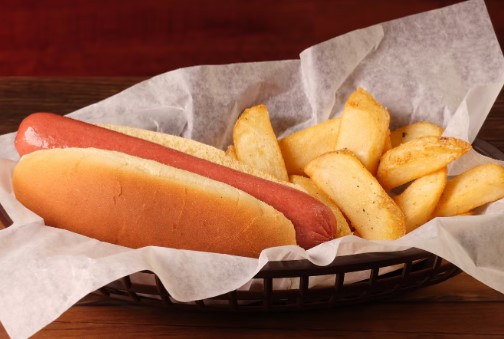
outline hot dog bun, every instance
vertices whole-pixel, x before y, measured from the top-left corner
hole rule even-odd
[[[244,192],[226,184],[183,170],[119,152],[89,148],[67,148],[61,149],[40,150],[24,155],[13,172],[13,188],[17,199],[28,208],[43,217],[48,225],[59,227],[100,240],[134,248],[150,245],[223,253],[257,258],[262,249],[275,246],[296,244],[296,234],[292,223],[281,212]]]

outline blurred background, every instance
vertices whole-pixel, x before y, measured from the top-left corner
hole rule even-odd
[[[193,65],[288,59],[297,58],[301,51],[312,45],[353,30],[397,18],[450,5],[461,1],[435,0],[408,1],[398,0],[367,1],[335,0],[314,0],[310,1],[282,0],[273,1],[261,0],[238,1],[194,0],[181,1],[163,0],[120,1],[116,0],[28,0],[22,1],[2,0],[0,7],[0,76],[151,76],[178,68]],[[485,0],[486,4],[501,46],[504,44],[504,0]]]

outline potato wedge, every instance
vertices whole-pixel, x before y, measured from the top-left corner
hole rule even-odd
[[[234,160],[238,161],[237,154],[236,156],[236,151],[234,145],[230,145],[226,148],[225,152],[226,156],[227,156],[233,159]]]
[[[377,173],[377,179],[387,191],[407,183],[413,180],[441,169],[467,152],[471,149],[471,145],[463,140],[449,137],[443,137],[427,136],[414,139],[389,150],[381,158]]]
[[[306,164],[313,159],[322,154],[336,150],[336,142],[341,120],[340,118],[334,118],[301,130],[279,140],[279,144],[285,163],[287,170],[289,174],[303,175]]]
[[[433,216],[451,216],[465,214],[475,208],[500,199],[504,197],[504,166],[489,163],[476,166],[462,173],[450,180],[448,182],[435,211]]]
[[[391,139],[392,147],[396,147],[403,143],[407,142],[416,138],[427,136],[435,136],[440,137],[444,130],[442,127],[428,122],[423,121],[404,126],[395,130],[391,132]]]
[[[351,234],[351,230],[346,219],[334,201],[331,200],[327,194],[322,191],[310,178],[303,176],[295,175],[291,175],[290,180],[292,183],[300,186],[309,194],[325,204],[332,210],[337,222],[336,238]]]
[[[383,153],[389,128],[390,116],[387,110],[381,105],[367,92],[361,88],[359,88],[352,93],[346,102],[343,110],[341,123],[336,144],[336,149],[347,149],[353,152],[367,169],[374,175],[376,172],[379,160]]]
[[[326,193],[337,205],[349,220],[351,224],[363,238],[371,240],[390,240],[399,238],[406,233],[405,220],[404,214],[380,185],[376,179],[363,165],[356,156],[350,150],[340,150],[322,155],[313,160],[306,166],[305,171],[322,191]]]
[[[476,212],[472,210],[464,213],[458,214],[455,216],[471,216],[476,215]]]
[[[235,123],[233,131],[233,141],[236,155],[238,160],[264,172],[268,173],[280,180],[288,181],[288,175],[279,145],[269,117],[269,113],[265,105],[258,105],[245,110]]]
[[[383,149],[382,154],[386,152],[392,148],[394,147],[392,145],[391,132],[389,128],[386,133],[385,143]]]
[[[406,219],[406,232],[409,232],[424,224],[431,218],[445,187],[447,180],[447,169],[445,168],[419,178],[414,181],[400,194],[392,198],[403,212]]]

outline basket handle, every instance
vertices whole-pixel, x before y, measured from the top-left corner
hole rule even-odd
[[[8,214],[3,206],[0,203],[0,228],[6,228],[12,225],[13,223],[13,221]]]

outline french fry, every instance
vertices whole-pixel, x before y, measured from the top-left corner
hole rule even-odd
[[[386,144],[387,132],[389,130],[390,116],[387,110],[372,97],[369,93],[359,87],[357,90],[352,93],[346,102],[343,110],[341,123],[336,144],[336,149],[347,149],[353,152],[367,169],[374,175]]]
[[[504,166],[492,164],[480,165],[448,181],[446,166],[469,151],[472,145],[463,140],[450,137],[442,137],[443,127],[425,121],[409,124],[391,132],[389,112],[365,90],[359,88],[348,98],[341,116],[304,129],[279,140],[276,139],[266,107],[261,105],[245,110],[236,123],[233,132],[233,144],[226,149],[227,156],[268,174],[311,195],[332,209],[338,224],[336,237],[352,234],[371,240],[394,240],[417,228],[436,216],[455,216],[474,215],[477,207],[504,197]],[[401,193],[391,197],[387,192],[399,187],[403,189]]]
[[[399,238],[406,233],[405,220],[404,214],[371,174],[351,151],[345,149],[321,155],[306,165],[305,171],[320,189],[324,191],[337,205],[349,220],[352,225],[363,238],[371,240],[391,240]]]
[[[391,131],[388,129],[386,133],[385,143],[383,149],[382,153],[384,153],[393,148],[392,143],[391,135]]]
[[[406,232],[409,232],[424,224],[431,218],[445,187],[447,179],[447,170],[446,167],[433,173],[419,178],[414,181],[400,194],[394,197],[393,198],[397,205],[400,207],[404,214],[406,219]]]
[[[238,161],[237,154],[236,156],[236,151],[234,145],[230,145],[226,148],[225,155],[233,159]]]
[[[387,191],[407,183],[413,180],[441,169],[467,152],[471,149],[471,145],[463,140],[449,137],[443,137],[427,136],[414,139],[389,150],[381,158],[377,173],[377,179]]]
[[[336,150],[336,142],[341,120],[340,118],[334,118],[301,130],[287,136],[279,140],[279,144],[285,163],[288,174],[304,175],[303,170],[307,163],[318,156],[325,153]]]
[[[458,214],[455,216],[471,216],[476,215],[476,212],[472,210],[464,213]]]
[[[281,151],[274,131],[272,127],[267,108],[263,105],[258,105],[245,110],[235,123],[233,131],[233,142],[238,160],[272,175],[280,180],[288,181],[288,177]]]
[[[500,199],[504,197],[504,166],[489,163],[476,166],[462,173],[450,180],[448,182],[435,211],[433,216],[451,216],[465,214],[475,208]]]
[[[325,204],[332,210],[337,222],[336,238],[351,234],[351,230],[346,219],[336,204],[331,200],[327,194],[322,191],[311,179],[304,176],[294,175],[290,175],[290,181],[294,184],[298,185],[301,187],[309,194]]]
[[[440,137],[443,132],[443,128],[438,125],[423,121],[404,126],[395,130],[391,132],[391,139],[392,147],[396,147],[403,143],[407,142],[416,138],[427,136],[435,136]]]

